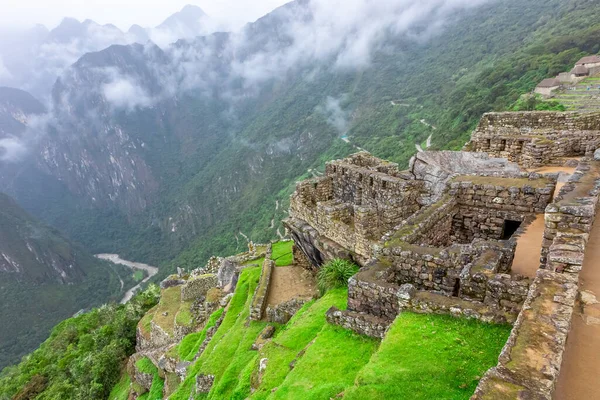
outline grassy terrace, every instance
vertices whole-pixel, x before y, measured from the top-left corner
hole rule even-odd
[[[600,89],[598,88],[600,84],[600,77],[591,77],[585,79],[576,85],[574,85],[576,90],[562,90],[555,93],[552,99],[557,101],[565,106],[570,111],[595,111],[600,110]]]
[[[275,261],[276,266],[287,266],[293,264],[293,255],[292,253],[293,241],[280,241],[272,245],[272,254],[271,259]]]
[[[356,384],[346,390],[344,399],[352,400],[375,399],[468,399],[472,394],[479,380],[485,371],[496,364],[499,353],[510,333],[510,326],[492,325],[445,316],[403,313],[396,319],[378,350],[357,375]]]
[[[444,316],[403,314],[396,319],[387,337],[381,342],[329,324],[325,321],[325,311],[334,305],[342,309],[346,307],[347,289],[330,290],[320,299],[307,303],[286,325],[278,326],[274,338],[257,352],[250,349],[267,323],[263,322],[248,322],[249,306],[260,275],[260,268],[253,267],[243,271],[223,322],[201,356],[191,366],[187,377],[170,399],[189,399],[197,374],[215,374],[215,382],[209,394],[196,395],[195,399],[330,399],[342,393],[349,399],[380,399],[399,398],[422,399],[468,399],[483,373],[497,362],[497,357],[510,332],[510,326],[491,325]],[[187,336],[176,350],[182,359],[192,359],[204,337],[202,332]],[[268,359],[266,369],[259,375],[259,361],[264,358]],[[219,313],[211,315],[211,321],[218,319]]]

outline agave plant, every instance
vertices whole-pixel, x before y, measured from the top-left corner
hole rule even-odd
[[[321,267],[317,275],[318,284],[319,290],[322,296],[327,290],[340,287],[344,287],[348,285],[348,279],[358,272],[359,268],[356,264],[348,260],[339,259],[335,259],[328,262]]]

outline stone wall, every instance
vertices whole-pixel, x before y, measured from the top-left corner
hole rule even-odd
[[[511,334],[499,358],[498,365],[488,371],[480,382],[472,399],[481,400],[492,398],[514,398],[551,399],[558,378],[578,292],[578,281],[587,242],[598,208],[600,185],[600,162],[583,161],[572,178],[561,190],[555,202],[546,207],[546,225],[542,252],[545,269],[539,269],[530,289],[522,311],[513,327]]]
[[[544,237],[541,254],[542,266],[550,270],[559,272],[578,273],[582,268],[585,249],[597,210],[600,180],[596,180],[600,173],[600,166],[598,162],[582,161],[568,182],[561,190],[555,201],[546,208]]]
[[[264,261],[262,267],[260,279],[255,291],[250,308],[250,319],[257,321],[262,318],[266,308],[269,289],[272,272],[275,267],[275,262],[271,258],[271,248],[270,244],[267,253],[267,257]]]
[[[483,116],[468,145],[465,149],[470,151],[485,152],[493,156],[506,158],[527,167],[535,167],[543,165],[555,165],[560,164],[563,157],[583,156],[591,156],[594,150],[600,146],[600,119],[597,114],[581,114],[574,112],[507,112],[505,113],[488,113]]]
[[[401,286],[398,292],[398,299],[400,312],[407,311],[424,314],[442,314],[471,319],[476,319],[490,323],[510,323],[515,321],[518,314],[518,310],[514,310],[510,312],[496,305],[483,303],[476,301],[470,301],[455,297],[445,295],[434,292],[422,291],[416,291],[413,285],[407,284]]]
[[[400,241],[412,244],[418,243],[427,246],[440,247],[449,245],[452,235],[453,219],[457,211],[455,198],[449,196],[445,196],[436,203],[428,207],[424,207],[419,211],[404,221],[397,227],[397,231],[393,233],[393,237]]]
[[[295,218],[287,218],[283,223],[294,241],[295,245],[305,256],[311,266],[308,268],[314,272],[327,261],[337,258],[344,259],[360,259],[357,255],[344,248],[339,244],[322,235],[314,228],[305,221]]]
[[[397,165],[380,160],[363,151],[345,159],[331,162],[327,164],[325,176],[298,183],[290,203],[290,218],[306,222],[321,235],[360,257],[369,258],[372,242],[377,240],[385,233],[391,230],[405,219],[421,208],[419,201],[424,189],[424,183],[415,179],[412,175],[398,171]]]
[[[397,297],[398,285],[388,283],[383,280],[377,278],[380,271],[376,265],[365,269],[350,279],[348,285],[348,310],[368,314],[391,321],[398,315],[399,311]]]
[[[308,300],[298,298],[294,298],[273,307],[269,306],[266,309],[266,318],[268,322],[273,322],[281,324],[286,324],[302,307]]]
[[[452,241],[466,244],[475,238],[502,239],[504,231],[504,225],[506,220],[523,222],[528,219],[534,219],[535,215],[543,213],[546,207],[551,201],[556,183],[554,179],[543,178],[536,174],[532,174],[526,178],[508,178],[473,176],[460,176],[450,183],[450,195],[455,197],[458,209],[454,215]]]
[[[328,323],[340,326],[346,329],[349,329],[359,334],[382,339],[385,335],[387,329],[391,323],[390,320],[373,316],[373,315],[349,311],[341,311],[335,307],[331,307],[326,313],[326,319]]]
[[[198,298],[206,296],[206,293],[212,288],[216,287],[218,282],[217,275],[215,274],[205,274],[201,275],[192,275],[185,285],[182,286],[181,293],[181,301],[187,301],[194,300]]]
[[[558,377],[577,295],[577,278],[571,275],[539,270],[523,308],[514,325],[510,336],[500,355],[498,364],[487,372],[481,380],[471,400],[497,399],[542,399],[551,400],[556,381]]]

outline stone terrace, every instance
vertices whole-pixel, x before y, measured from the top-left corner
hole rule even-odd
[[[335,257],[351,258],[365,267],[351,280],[349,287],[348,311],[334,314],[344,320],[343,313],[359,312],[390,321],[404,308],[419,312],[461,313],[466,307],[468,315],[488,321],[514,321],[525,299],[530,283],[525,277],[509,275],[517,241],[511,236],[542,212],[552,198],[557,178],[522,171],[515,165],[502,160],[460,152],[420,153],[411,163],[411,171],[398,171],[396,165],[379,160],[364,152],[328,164],[323,177],[299,183],[291,201],[290,218],[285,222],[295,241],[315,266]],[[412,293],[401,306],[397,300],[402,286],[405,293]]]
[[[566,157],[592,156],[594,151],[600,146],[600,113],[587,113],[568,112],[564,113],[550,112],[506,112],[504,113],[488,113],[483,116],[469,143],[465,147],[466,151],[484,152],[495,157],[502,157],[519,164],[526,168],[532,168],[547,165],[561,165]]]
[[[578,392],[591,399],[596,394],[594,384],[582,385],[587,367],[570,358],[563,364],[566,343],[580,343],[589,333],[589,326],[573,330],[570,326],[575,315],[582,268],[590,276],[599,273],[592,268],[598,263],[583,263],[592,228],[600,202],[600,162],[591,159],[600,157],[600,114],[529,112],[529,113],[486,113],[463,152],[422,152],[413,157],[408,171],[399,171],[395,166],[363,153],[328,164],[326,176],[316,180],[299,183],[286,224],[296,242],[295,256],[305,255],[305,267],[315,272],[324,261],[338,257],[353,259],[363,267],[349,282],[348,310],[331,309],[327,314],[328,321],[371,336],[383,338],[387,326],[402,311],[449,314],[491,322],[511,322],[513,329],[496,365],[484,375],[472,399],[552,399],[558,378],[562,375],[561,396],[573,399],[568,383],[576,382]],[[543,240],[539,246],[540,266],[532,280],[511,272],[517,238],[525,232],[530,222],[543,216]],[[528,173],[521,169],[545,167],[557,172],[566,166],[577,168],[555,197],[559,173]],[[337,231],[337,224],[344,224],[343,231]],[[569,373],[561,375],[561,364]],[[600,291],[600,283],[592,288]],[[593,345],[600,349],[600,340]]]

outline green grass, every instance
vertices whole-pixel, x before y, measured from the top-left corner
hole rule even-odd
[[[195,375],[200,374],[215,374],[215,383],[208,398],[219,399],[230,399],[235,398],[234,392],[240,383],[240,378],[250,362],[255,358],[256,352],[249,349],[266,324],[262,322],[252,322],[246,326],[251,300],[260,276],[261,268],[256,267],[243,270],[234,295],[230,302],[228,310],[221,325],[198,360],[190,367],[188,375],[176,392],[169,398],[173,400],[187,400],[195,382]]]
[[[293,255],[292,253],[293,241],[281,241],[273,244],[272,247],[272,254],[271,259],[275,261],[276,266],[287,266],[293,264]]]
[[[155,372],[150,391],[138,397],[138,400],[162,400],[163,398],[164,380]]]
[[[110,400],[127,400],[129,395],[130,390],[131,380],[130,376],[126,373],[124,373],[119,382],[113,388],[108,398]]]
[[[177,347],[177,350],[180,360],[192,361],[206,337],[208,329],[214,326],[223,313],[224,309],[222,308],[214,312],[209,318],[204,328],[199,332],[195,332],[185,336]]]
[[[175,286],[162,290],[159,304],[154,314],[152,321],[153,321],[169,334],[172,334],[176,315],[182,305],[181,300],[181,286]]]
[[[396,319],[382,343],[379,350],[357,376],[355,385],[347,389],[344,400],[383,399],[437,399],[441,400],[468,399],[472,395],[479,380],[485,371],[496,364],[498,355],[508,337],[511,328],[507,325],[491,325],[470,320],[458,319],[448,316],[424,315],[403,313]]]
[[[133,275],[133,279],[137,282],[139,282],[143,280],[145,276],[144,272],[141,270],[136,270]]]
[[[313,344],[308,347],[305,354],[301,357],[293,370],[289,373],[281,386],[267,398],[272,399],[329,399],[344,391],[345,388],[353,384],[356,376],[360,369],[367,363],[379,345],[379,340],[359,335],[340,327],[325,324]]]
[[[189,326],[192,324],[193,320],[189,307],[181,307],[179,311],[177,313],[175,320],[177,325],[184,326]]]
[[[145,357],[140,359],[136,362],[136,366],[139,371],[146,374],[154,374],[158,372],[157,368],[152,362],[149,358]]]
[[[273,341],[264,346],[258,358],[265,358],[269,360],[260,384],[250,398],[257,399],[266,399],[274,388],[278,387],[283,383],[290,371],[289,364],[298,357],[299,353],[311,343],[326,324],[325,313],[332,305],[345,310],[347,299],[347,289],[335,289],[328,292],[318,300],[305,304],[283,328],[276,336]]]

